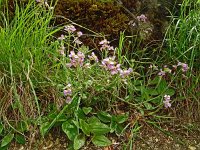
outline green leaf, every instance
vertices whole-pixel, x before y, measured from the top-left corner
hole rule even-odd
[[[62,126],[62,130],[65,132],[69,139],[73,141],[78,134],[78,130],[76,126],[77,125],[75,125],[72,123],[67,121],[63,123]]]
[[[148,88],[147,90],[148,94],[152,96],[156,96],[159,95],[156,89]]]
[[[12,140],[14,136],[14,134],[7,134],[3,139],[2,138],[1,147],[3,147],[9,144]]]
[[[97,146],[103,146],[103,147],[111,145],[112,143],[108,138],[103,135],[97,135],[99,136],[94,136],[92,139],[92,143]]]
[[[102,122],[107,123],[111,122],[111,121],[112,116],[108,113],[103,111],[102,112],[98,112],[97,115],[98,117]]]
[[[59,116],[59,118],[57,118],[56,122],[63,122],[67,120],[67,119],[66,115],[62,114]],[[50,120],[54,120],[57,116],[58,117],[58,113],[56,112],[54,112],[50,114],[49,113],[48,117]]]
[[[101,122],[97,117],[93,116],[89,118],[88,117],[87,121],[90,125],[91,124],[95,122]]]
[[[77,112],[78,113],[76,113],[78,118],[81,119],[85,120],[86,118],[85,114],[83,110],[79,108]]]
[[[172,89],[167,89],[165,93],[167,95],[173,96],[175,94],[175,90],[171,88]]]
[[[96,135],[101,135],[107,133],[111,132],[110,131],[110,127],[105,124],[104,124],[100,122],[96,121],[97,122],[93,122],[89,124],[90,126],[90,132]]]
[[[1,122],[0,124],[0,134],[1,134],[4,128]]]
[[[21,120],[18,124],[17,129],[18,130],[21,132],[29,131],[28,130],[28,124],[26,122],[22,121]]]
[[[147,110],[151,110],[155,108],[152,106],[153,105],[147,102],[145,102],[143,103]]]
[[[84,134],[80,134],[76,136],[74,140],[74,149],[77,150],[81,148],[83,145],[84,147],[85,141],[85,135]]]
[[[123,123],[128,120],[129,114],[127,113],[125,114],[118,115],[115,117],[115,121],[120,124]]]
[[[83,107],[83,109],[82,107],[83,111],[86,115],[90,113],[92,110],[92,108],[90,107]]]
[[[114,117],[112,117],[111,124],[110,125],[111,131],[110,132],[112,133],[116,130],[117,126],[117,122],[116,122]]]
[[[124,129],[121,124],[117,124],[115,131],[115,132],[118,136],[121,135]]]
[[[50,123],[48,122],[44,122],[46,123],[42,123],[40,127],[40,131],[42,136],[44,137],[44,135],[48,132]]]
[[[167,82],[166,81],[162,79],[159,84],[157,88],[158,93],[161,94],[164,92],[165,92],[165,91],[167,87]]]
[[[160,79],[157,75],[154,79],[149,81],[149,85],[157,85],[159,83]]]
[[[16,142],[20,144],[25,144],[26,142],[25,137],[24,136],[20,134],[16,134],[15,137]]]
[[[89,124],[84,121],[85,120],[79,119],[80,125],[80,127],[85,135],[89,136],[90,134],[90,129]]]

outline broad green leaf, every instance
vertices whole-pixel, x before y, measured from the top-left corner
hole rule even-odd
[[[84,121],[85,120],[79,119],[80,125],[80,127],[85,135],[89,136],[90,134],[90,129],[89,124]]]
[[[97,117],[93,116],[89,118],[88,117],[87,121],[90,125],[91,124],[95,122],[101,122]]]
[[[116,122],[114,117],[112,117],[111,124],[110,125],[111,131],[110,132],[112,133],[116,130],[117,126],[117,122]]]
[[[7,134],[3,139],[2,138],[1,147],[3,147],[9,144],[12,140],[14,136],[14,134]]]
[[[94,136],[92,139],[92,143],[97,146],[103,146],[103,147],[111,145],[112,143],[108,138],[103,135],[97,135],[99,136]]]
[[[145,102],[143,103],[147,110],[151,110],[155,108],[152,106],[153,105],[147,102]]]
[[[162,79],[157,87],[157,90],[160,95],[161,93],[162,95],[163,91],[164,93],[167,87],[168,86],[166,81]]]
[[[59,118],[57,118],[56,122],[63,122],[67,120],[67,119],[66,115],[62,114],[59,116]],[[49,113],[48,117],[50,120],[54,120],[57,116],[58,117],[58,113],[55,112],[50,114]]]
[[[73,141],[74,139],[78,134],[78,130],[76,126],[74,124],[67,121],[63,123],[62,126],[62,130],[65,132],[69,139]]]
[[[111,120],[112,116],[108,113],[103,111],[102,112],[98,112],[97,115],[100,120],[105,123],[111,122]]]
[[[84,147],[85,141],[85,135],[84,134],[80,134],[76,136],[74,140],[74,149],[77,150],[81,148],[83,145]]]
[[[121,135],[124,129],[121,124],[117,124],[115,131],[115,132],[118,136]]]
[[[93,122],[89,124],[90,126],[90,132],[96,135],[101,135],[107,133],[111,132],[110,131],[110,127],[105,124],[104,124],[100,122]]]
[[[164,94],[172,96],[175,94],[175,90],[171,88],[169,90],[168,88]]]
[[[16,134],[15,137],[16,142],[20,144],[25,144],[26,142],[25,137],[24,136],[20,134]]]
[[[149,85],[157,85],[159,83],[160,79],[157,75],[154,79],[149,81]]]
[[[86,115],[92,111],[92,108],[90,107],[83,107],[83,109],[82,107],[83,111]]]
[[[127,113],[125,114],[118,115],[115,117],[115,121],[120,124],[123,123],[128,120],[129,114]]]
[[[150,88],[147,89],[148,94],[152,96],[156,96],[159,95],[156,89]]]
[[[81,119],[85,120],[86,118],[86,116],[83,110],[79,108],[77,112],[78,113],[76,113],[78,118]]]

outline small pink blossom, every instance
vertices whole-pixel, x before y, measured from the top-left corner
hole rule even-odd
[[[83,43],[77,38],[75,38],[74,42],[79,45]]]
[[[77,31],[77,36],[80,37],[84,34],[80,31],[78,33]]]
[[[62,33],[60,37],[58,37],[58,40],[64,40],[65,38],[65,37]]]
[[[160,76],[165,76],[166,72],[165,74],[165,70],[164,72],[161,68],[160,71],[158,74]]]
[[[139,15],[141,16],[137,16],[137,20],[139,21],[146,22],[147,21],[147,17],[143,14]]]
[[[71,66],[75,67],[79,66],[83,66],[85,55],[81,52],[79,51],[76,55],[74,51],[70,51],[70,56],[69,54],[70,59],[70,63],[65,64],[69,67],[73,67]]]
[[[114,47],[109,45],[109,43],[111,42],[107,41],[107,39],[105,39],[99,42],[99,43],[101,46],[100,50],[110,50],[108,51],[114,50]]]
[[[120,74],[121,77],[124,78],[130,75],[133,71],[133,70],[134,69],[130,68],[127,70],[119,70]]]
[[[64,30],[70,33],[74,33],[72,32],[76,31],[76,28],[72,25],[66,25],[64,28]]]
[[[179,61],[177,66],[181,66],[182,67],[182,71],[185,72],[187,72],[189,69],[188,64],[180,62]]]
[[[171,102],[170,104],[171,98],[170,100],[170,95],[164,95],[164,101],[163,102],[166,108],[172,107],[171,106]]]

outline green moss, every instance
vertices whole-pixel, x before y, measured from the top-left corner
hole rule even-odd
[[[63,1],[58,1],[58,3],[56,7],[55,12],[57,15],[61,15],[72,20],[77,23],[90,29],[91,30],[101,33],[107,34],[114,38],[118,37],[120,31],[124,31],[127,27],[127,23],[129,22],[129,16],[126,14],[121,10],[119,5],[114,4],[114,2],[109,0],[108,2],[108,0],[105,2],[93,0],[75,0],[77,1],[71,0],[61,0]],[[57,20],[57,23],[62,23],[65,21],[63,20]]]

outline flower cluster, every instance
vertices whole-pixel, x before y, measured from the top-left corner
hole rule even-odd
[[[115,62],[115,57],[109,57],[102,60],[102,67],[105,68],[105,69],[110,71],[111,75],[117,74],[119,73],[122,78],[124,78],[128,76],[133,70],[134,69],[130,68],[127,70],[123,70],[120,68],[121,64],[117,64],[116,60]]]
[[[100,50],[114,50],[113,46],[110,46],[109,44],[110,42],[106,40],[108,39],[105,39],[99,42],[99,43],[101,46]]]
[[[187,72],[189,69],[188,64],[184,63],[178,62],[178,65],[176,66],[181,66],[182,67],[182,71],[185,72]]]
[[[139,15],[141,16],[137,16],[137,20],[141,22],[147,22],[147,17],[143,14]]]
[[[64,89],[63,93],[66,98],[66,103],[71,103],[72,99],[71,97],[72,93],[71,84],[68,84],[66,87],[66,89]]]
[[[71,25],[66,25],[64,28],[64,30],[70,33],[72,33],[76,31],[76,29],[73,25],[69,24]]]
[[[167,72],[168,73],[171,73],[173,71],[166,66],[168,65],[165,65],[164,68],[164,70],[160,69],[160,72],[157,74],[160,76],[165,76]]]
[[[81,52],[79,51],[76,55],[74,51],[71,51],[69,56],[70,58],[70,63],[67,64],[67,67],[74,67],[83,66],[84,61],[85,57],[85,55]]]
[[[170,95],[164,95],[164,101],[163,102],[165,107],[167,108],[171,107],[171,102],[170,104],[171,98],[170,100]]]
[[[112,75],[117,74],[119,72],[120,68],[120,64],[117,64],[115,61],[115,57],[109,57],[102,60],[102,67],[106,69],[107,70],[109,70]]]
[[[124,78],[130,75],[133,71],[133,70],[134,69],[130,68],[125,70],[120,69],[119,72],[121,77]]]

